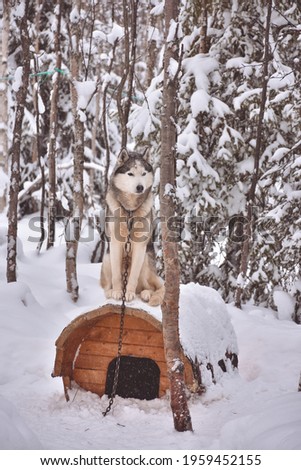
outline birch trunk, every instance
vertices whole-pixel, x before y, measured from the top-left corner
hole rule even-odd
[[[177,113],[177,78],[170,76],[170,59],[179,60],[176,32],[173,38],[169,38],[169,29],[172,21],[177,22],[179,2],[174,0],[165,0],[165,26],[166,30],[164,62],[163,112],[161,118],[161,161],[160,194],[162,233],[162,242],[165,276],[165,295],[162,305],[162,314],[165,354],[170,382],[171,406],[175,429],[179,431],[193,430],[185,392],[184,369],[179,338],[179,327],[178,323],[179,309],[179,297],[180,269],[177,242],[172,239],[168,226],[168,222],[175,214],[174,194],[175,186],[176,138],[175,118]]]
[[[80,48],[81,24],[79,15],[78,21],[71,24],[71,39],[70,44],[72,45],[71,54],[71,62],[70,66],[71,76],[70,88],[73,119],[74,137],[74,154],[73,187],[73,217],[71,217],[67,225],[66,236],[66,276],[67,290],[71,295],[72,300],[75,302],[78,300],[79,290],[77,275],[77,253],[80,236],[83,213],[83,204],[84,200],[83,193],[83,175],[84,153],[84,125],[80,118],[78,106],[78,95],[76,87],[76,82],[79,78],[79,66],[82,62],[82,56]],[[81,1],[77,0],[78,11],[80,12]]]
[[[29,0],[26,0],[24,7],[24,13],[20,20],[20,36],[22,39],[22,49],[23,61],[22,80],[16,95],[16,110],[13,134],[10,181],[8,219],[8,232],[7,255],[7,282],[14,282],[18,279],[16,272],[17,268],[16,264],[17,260],[17,241],[18,219],[18,199],[20,175],[20,156],[23,118],[29,81],[30,65],[30,40],[27,25],[27,17]]]
[[[53,86],[51,95],[50,112],[50,130],[49,134],[48,155],[49,182],[48,205],[48,228],[47,249],[53,247],[55,240],[56,203],[56,189],[57,191],[56,183],[56,146],[57,138],[58,100],[60,81],[60,73],[57,71],[53,78]],[[56,69],[61,69],[61,54],[60,41],[62,0],[57,0],[56,19],[55,47],[56,61]]]
[[[39,242],[37,248],[37,252],[40,253],[43,243],[45,239],[45,224],[44,220],[45,202],[45,172],[44,161],[42,157],[42,138],[43,130],[41,133],[41,117],[39,105],[39,100],[40,92],[38,76],[39,69],[38,68],[38,59],[40,52],[40,30],[41,8],[41,0],[37,0],[37,12],[35,18],[35,28],[36,32],[35,45],[35,53],[34,57],[35,71],[34,84],[33,101],[36,118],[36,132],[35,141],[36,159],[37,159],[41,175],[41,192],[40,215],[40,231],[41,233]]]

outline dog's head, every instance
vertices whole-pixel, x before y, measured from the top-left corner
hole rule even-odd
[[[129,152],[125,149],[122,149],[118,157],[117,162],[112,177],[114,185],[117,188],[122,192],[140,195],[149,190],[153,183],[153,169],[149,161],[150,158],[149,153],[149,149],[146,149],[143,154],[135,152]]]

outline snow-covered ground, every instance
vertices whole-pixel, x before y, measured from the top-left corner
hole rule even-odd
[[[29,218],[22,219],[19,230],[18,283],[6,284],[6,222],[3,214],[0,218],[0,396],[0,449],[236,449],[301,449],[301,393],[297,393],[301,362],[301,327],[286,318],[283,301],[280,320],[273,311],[248,305],[241,312],[231,305],[227,307],[237,337],[239,352],[239,374],[225,374],[218,384],[210,387],[203,397],[192,396],[189,401],[194,433],[178,433],[174,431],[168,398],[149,401],[116,398],[112,413],[104,418],[101,413],[107,407],[107,399],[79,390],[73,392],[69,403],[65,402],[61,378],[51,378],[55,355],[55,341],[65,326],[75,317],[100,305],[104,296],[98,283],[100,266],[89,262],[93,243],[86,242],[80,243],[78,274],[80,286],[80,299],[75,306],[65,291],[64,241],[53,249],[36,256],[36,244],[28,239],[38,235],[30,227]]]

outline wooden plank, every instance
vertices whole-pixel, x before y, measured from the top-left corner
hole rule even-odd
[[[105,385],[103,384],[94,383],[88,382],[90,383],[81,382],[83,383],[78,383],[79,386],[85,390],[95,393],[100,396],[100,397],[104,395],[105,391]]]
[[[166,393],[166,390],[168,390],[170,386],[170,382],[168,378],[169,377],[161,377],[160,380],[160,388],[159,395]]]
[[[106,372],[109,364],[112,360],[112,357],[103,356],[99,356],[86,354],[79,354],[76,360],[74,368],[85,369],[91,369],[98,370]],[[167,373],[166,363],[162,361],[155,361],[160,369],[160,375],[166,375]]]
[[[83,382],[88,384],[92,383],[100,385],[105,385],[106,381],[106,375],[103,371],[87,369],[80,369],[78,368],[73,370],[73,378],[80,386]]]
[[[66,326],[56,341],[57,348],[65,348],[67,342],[74,339],[78,342],[78,331],[80,335],[93,327],[98,321],[103,322],[111,321],[110,318],[114,318],[119,323],[121,309],[120,305],[107,304],[103,306],[83,314],[72,320],[70,324]],[[162,331],[162,323],[157,319],[143,309],[132,308],[127,305],[126,312],[126,321],[130,322],[132,321],[145,322],[144,328],[154,328],[159,331]]]
[[[167,377],[167,366],[165,361],[156,361],[156,362],[160,369],[160,375],[161,379],[163,377]]]
[[[62,378],[64,390],[65,397],[67,402],[70,400],[69,394],[68,392],[71,388],[71,380],[69,376],[63,376]]]
[[[112,357],[83,354],[79,354],[76,360],[74,368],[85,369],[92,369],[97,370],[104,371],[106,372],[109,364],[112,360]]]
[[[127,344],[142,345],[148,344],[150,346],[163,347],[163,337],[162,333],[158,331],[154,331],[146,330],[147,331],[128,329],[130,328],[124,328],[123,335],[123,344]],[[108,342],[118,344],[118,341],[120,332],[119,328],[107,327],[94,327],[89,333],[86,338],[87,341],[89,339],[102,342]]]
[[[65,360],[62,365],[61,370],[60,376],[72,376],[72,371],[73,361],[67,360]]]
[[[63,374],[61,374],[64,356],[64,351],[61,349],[57,348],[56,353],[56,355],[54,367],[52,374],[53,377],[61,376]]]
[[[156,361],[165,361],[164,353],[164,349],[162,347],[158,347],[145,345],[133,345],[123,344],[122,351],[122,355],[131,355],[139,357],[146,357],[152,359]],[[102,356],[106,356],[114,358],[117,354],[117,344],[111,343],[106,343],[102,344],[96,341],[88,340],[82,343],[80,351],[81,354],[86,354]]]
[[[141,330],[154,331],[161,331],[156,328],[152,324],[145,320],[134,316],[125,315],[125,322],[124,324],[125,328]],[[110,327],[119,328],[120,322],[120,314],[113,314],[111,315],[105,315],[98,320],[95,324],[95,326],[103,326]]]

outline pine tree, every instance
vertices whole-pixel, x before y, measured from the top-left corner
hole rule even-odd
[[[263,143],[262,138],[264,122],[264,116],[267,98],[267,92],[269,77],[268,72],[270,57],[270,46],[269,39],[271,22],[272,4],[272,0],[269,0],[267,7],[266,21],[264,41],[264,50],[262,72],[262,87],[256,134],[256,141],[254,151],[254,163],[251,181],[247,196],[246,205],[246,220],[244,224],[244,240],[242,245],[240,278],[235,295],[235,303],[236,307],[241,308],[241,299],[244,287],[245,279],[247,272],[252,240],[252,231],[254,223],[253,216],[253,208],[256,203],[256,191],[259,179],[260,161]]]

